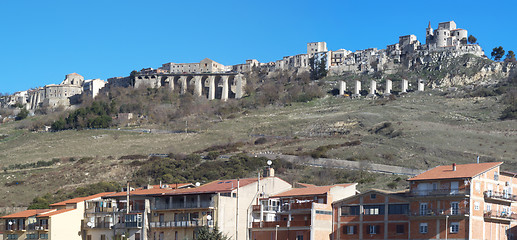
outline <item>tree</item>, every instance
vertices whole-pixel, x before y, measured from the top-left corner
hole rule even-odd
[[[510,62],[516,62],[516,58],[515,53],[512,50],[508,51],[508,52],[506,56],[505,61]]]
[[[19,112],[15,118],[16,121],[25,119],[29,115],[29,111],[27,109],[23,108],[22,108],[20,112]]]
[[[135,70],[133,70],[130,74],[130,85],[132,86],[136,85],[135,84],[136,75],[139,73]]]
[[[311,70],[310,71],[311,79],[315,80],[320,79],[326,76],[327,74],[327,66],[326,55],[321,55],[323,56],[315,56],[310,58],[309,61]]]
[[[471,34],[468,38],[468,42],[471,44],[475,44],[477,42],[477,38],[476,38],[472,35]]]
[[[207,226],[203,226],[197,230],[197,235],[196,239],[199,240],[225,240],[229,239],[226,235],[220,232],[217,226],[215,226],[213,230],[210,230]]]
[[[504,55],[505,53],[505,52],[502,46],[498,46],[500,47],[493,48],[493,50],[491,54],[492,58],[496,61],[500,61]]]

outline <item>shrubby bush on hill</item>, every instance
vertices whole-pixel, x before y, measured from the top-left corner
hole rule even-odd
[[[60,190],[54,194],[47,193],[45,195],[34,198],[28,209],[44,209],[49,208],[49,205],[55,203],[69,199],[80,197],[84,197],[92,195],[103,192],[112,192],[119,191],[122,187],[119,183],[113,182],[97,182],[99,183],[92,184],[82,187],[76,188],[73,192],[69,193],[63,190]]]

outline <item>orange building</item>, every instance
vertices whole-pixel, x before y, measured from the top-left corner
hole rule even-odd
[[[323,240],[329,239],[332,232],[332,202],[351,196],[356,195],[356,183],[352,184],[340,184],[329,186],[318,186],[306,184],[300,184],[301,188],[295,188],[267,198],[263,198],[259,200],[258,204],[253,206],[252,211],[252,218],[251,239],[256,240],[275,239],[287,239],[306,240],[310,239]]]
[[[334,230],[332,239],[409,239],[409,204],[408,200],[405,196],[405,192],[400,193],[390,192],[379,190],[370,190],[370,191],[338,201],[333,204],[333,228]]]
[[[515,229],[516,223],[515,207],[513,203],[517,200],[516,196],[512,194],[516,191],[515,173],[500,171],[501,162],[491,162],[489,163],[439,166],[409,179],[410,189],[405,193],[392,193],[377,191],[372,191],[338,202],[333,206],[334,218],[334,239],[512,239],[517,233]],[[400,203],[400,207],[392,207]]]

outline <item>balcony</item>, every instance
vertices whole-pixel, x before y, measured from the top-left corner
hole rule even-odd
[[[453,218],[456,217],[464,217],[469,215],[469,213],[468,209],[453,209],[447,208],[449,209],[428,209],[416,211],[414,211],[410,213],[410,217],[415,218],[430,218],[443,217],[448,216]]]
[[[312,206],[313,202],[305,202],[303,203],[291,203],[287,205],[283,205],[281,208],[282,211],[302,210],[308,210],[312,209]]]
[[[28,226],[28,230],[33,230],[44,231],[48,231],[48,225],[44,224],[46,225],[39,225],[33,224],[29,224]]]
[[[213,220],[206,221],[196,220],[193,220],[189,221],[179,221],[159,222],[150,222],[150,227],[153,228],[179,228],[194,227],[209,226],[213,226],[214,224]]]
[[[280,211],[280,206],[271,206],[267,205],[269,206],[262,206],[262,210],[265,212],[269,211],[270,212],[276,212]],[[261,205],[253,205],[252,207],[252,211],[256,212],[260,212],[261,210]]]
[[[309,220],[302,220],[300,221],[279,221],[259,222],[253,222],[252,224],[252,228],[276,228],[276,226],[281,227],[310,227],[311,225],[311,221]]]
[[[436,189],[432,190],[430,189],[428,190],[412,190],[409,192],[409,196],[412,197],[420,197],[424,198],[433,197],[441,197],[462,196],[468,196],[471,190],[467,189]]]
[[[100,221],[102,222],[84,222],[83,227],[83,228],[87,228],[104,229],[111,229],[114,223],[110,222]]]
[[[174,204],[162,203],[160,202],[155,205],[153,209],[156,210],[166,210],[187,209],[192,209],[201,208],[205,209],[209,208],[213,208],[214,206],[215,205],[213,201],[202,201],[198,204],[197,202],[191,203],[193,202],[183,203],[172,203]]]
[[[485,191],[484,194],[485,199],[488,200],[500,201],[510,203],[517,201],[517,196],[505,192],[501,192]]]
[[[512,221],[517,220],[517,218],[515,215],[515,214],[508,212],[490,211],[486,211],[485,210],[484,215],[485,220],[502,222],[506,222],[507,223]]]

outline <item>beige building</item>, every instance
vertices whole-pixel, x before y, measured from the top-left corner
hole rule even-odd
[[[212,60],[208,58],[204,58],[201,62],[197,63],[171,63],[173,62],[163,64],[159,69],[164,71],[164,73],[215,73],[224,72],[225,66]]]
[[[327,240],[332,232],[332,202],[356,195],[356,183],[353,184],[338,184],[330,186],[318,186],[307,184],[298,184],[301,186],[272,196],[268,198],[261,198],[256,205],[253,205],[251,239],[256,240],[266,240],[274,238],[285,239],[302,239]]]
[[[46,107],[55,108],[61,106],[67,107],[76,103],[79,95],[86,91],[93,97],[94,97],[98,94],[99,90],[105,86],[105,82],[99,79],[87,80],[85,81],[83,76],[76,73],[67,74],[61,84],[51,84],[37,89],[29,90],[27,94],[27,99],[26,101],[28,109],[33,110],[42,107]]]
[[[213,227],[217,225],[220,231],[232,239],[237,239],[242,240],[247,239],[251,225],[250,218],[251,220],[252,205],[255,204],[258,198],[267,197],[282,192],[291,188],[290,184],[279,178],[271,176],[270,177],[223,180],[214,181],[210,183],[194,188],[173,190],[167,194],[156,195],[152,207],[152,215],[150,225],[151,239],[159,240],[172,239],[176,240],[183,239],[195,239],[196,228],[204,226]]]
[[[308,55],[312,55],[316,53],[323,52],[327,52],[327,46],[326,42],[309,42],[311,43],[307,43],[307,53]]]
[[[431,49],[441,48],[446,47],[457,46],[461,45],[463,40],[465,45],[467,42],[468,32],[464,29],[459,29],[454,21],[449,21],[447,22],[443,22],[438,24],[438,29],[434,30],[432,29],[430,21],[428,27],[426,30],[426,43],[429,47]]]
[[[15,239],[19,240],[32,239],[73,240],[83,240],[81,226],[84,214],[86,200],[99,199],[103,196],[112,193],[101,193],[87,197],[76,198],[50,205],[51,209],[46,209],[28,210],[13,214],[1,217],[5,222],[4,239]]]

